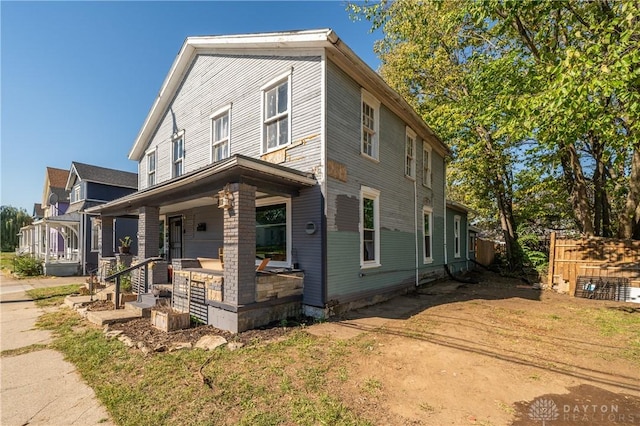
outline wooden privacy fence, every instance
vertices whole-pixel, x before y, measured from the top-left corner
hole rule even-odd
[[[619,240],[593,237],[589,238],[574,239],[556,238],[556,234],[552,232],[550,242],[548,284],[561,284],[568,281],[568,293],[575,296],[576,284],[578,276],[598,277],[603,279],[610,278],[627,278],[631,287],[640,287],[640,241],[634,240]]]
[[[481,264],[485,266],[489,266],[494,262],[496,253],[495,246],[495,242],[478,238],[476,242],[476,261]]]

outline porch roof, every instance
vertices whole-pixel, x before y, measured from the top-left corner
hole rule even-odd
[[[67,213],[62,215],[56,216],[46,217],[38,221],[34,222],[34,224],[43,223],[47,223],[67,225],[71,223],[79,223],[81,219],[80,213]]]
[[[317,181],[311,173],[307,173],[238,154],[181,176],[112,201],[86,210],[89,213],[97,213],[108,216],[116,216],[136,213],[139,208],[146,206],[154,206],[159,207],[215,195],[228,183],[240,182],[256,186],[260,192],[279,195],[295,195],[299,189],[316,185]]]

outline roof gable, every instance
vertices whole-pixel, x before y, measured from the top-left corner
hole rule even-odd
[[[68,179],[69,171],[67,170],[50,167],[46,167],[47,175],[50,187],[55,188],[65,188]]]
[[[66,186],[67,190],[70,190],[77,180],[127,188],[137,189],[138,183],[137,173],[135,173],[97,166],[76,162],[72,162],[72,164]]]
[[[430,141],[434,148],[443,155],[448,155],[450,150],[403,98],[386,84],[382,78],[363,61],[330,29],[316,29],[273,33],[245,34],[222,36],[200,36],[187,38],[173,63],[129,153],[128,159],[139,161],[143,158],[147,145],[184,79],[189,68],[196,56],[201,53],[208,53],[212,51],[234,51],[250,49],[270,49],[280,51],[285,54],[287,49],[314,48],[322,48],[331,53],[330,58],[361,85],[378,96],[381,102],[409,124],[422,139]]]

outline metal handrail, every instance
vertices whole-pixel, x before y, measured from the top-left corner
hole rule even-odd
[[[164,260],[160,257],[153,257],[151,258],[147,258],[142,261],[115,273],[104,278],[104,281],[111,281],[115,279],[115,288],[114,301],[115,309],[119,309],[120,283],[121,276],[125,274],[140,268],[145,268],[145,292],[147,288],[148,278],[148,264],[154,262]]]

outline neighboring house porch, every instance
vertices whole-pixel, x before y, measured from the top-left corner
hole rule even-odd
[[[63,215],[47,217],[40,219],[28,226],[21,228],[20,235],[19,253],[28,253],[43,261],[44,275],[61,276],[68,276],[77,275],[80,269],[79,248],[80,218],[78,214],[71,213]]]
[[[236,155],[198,170],[92,209],[91,213],[100,212],[103,233],[109,233],[109,223],[118,216],[138,214],[138,261],[159,256],[161,246],[166,248],[166,258],[175,268],[182,281],[174,280],[174,294],[176,284],[202,289],[206,323],[235,333],[301,313],[304,285],[321,286],[321,278],[312,274],[304,277],[299,268],[304,269],[303,258],[309,265],[322,263],[322,238],[319,230],[322,225],[316,218],[321,216],[322,202],[316,179],[310,174],[240,155]],[[279,293],[268,291],[278,284],[279,277],[298,280],[297,288]],[[220,268],[207,268],[208,259],[218,259]],[[256,272],[259,264],[266,265],[266,272]],[[166,241],[160,241],[161,235],[166,235]],[[271,281],[264,276],[274,276]]]

